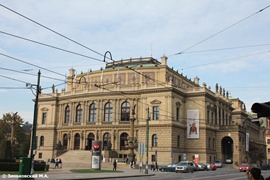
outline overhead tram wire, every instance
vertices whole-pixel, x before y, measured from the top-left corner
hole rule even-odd
[[[204,42],[217,35],[223,32],[236,25],[242,22],[255,15],[261,12],[270,7],[270,5],[267,6],[260,10],[248,16],[243,19],[240,20],[224,29],[219,31],[208,37],[189,47],[183,50],[182,51],[175,54],[172,55],[178,55],[182,54],[186,51],[193,48],[194,47]]]
[[[44,70],[58,75],[66,77],[65,76],[65,75],[59,73],[48,69],[46,68],[44,68],[40,66],[35,65],[31,63],[29,63],[27,62],[14,57],[1,53],[0,54],[1,55],[11,59],[24,63],[30,65]]]
[[[20,82],[25,84],[29,84],[31,83],[27,82],[13,78],[7,76],[1,75],[0,76],[1,77],[15,81]]]
[[[8,71],[15,72],[28,75],[35,76],[39,76],[37,75],[32,73],[24,72],[16,70],[8,69],[9,68],[4,68],[0,67],[0,70],[4,70]],[[61,79],[59,79],[47,76],[41,76],[42,78],[46,78],[54,80],[62,81],[67,82],[65,80]]]
[[[26,19],[46,29],[66,39],[74,43],[91,51],[101,56],[105,56],[104,55],[84,45],[64,35],[44,25],[43,25],[40,23],[36,21],[31,19],[31,18],[26,17],[26,16],[21,14],[18,12],[7,7],[2,4],[0,4],[0,6],[1,6],[6,9]]]
[[[26,87],[0,87],[0,89],[7,89],[5,90],[16,89],[14,90],[19,89],[17,90],[24,89],[30,89]]]
[[[205,66],[209,65],[214,64],[222,63],[234,60],[235,59],[245,58],[247,57],[254,56],[259,54],[268,53],[270,52],[270,50],[265,51],[259,52],[252,54],[250,54],[242,56],[231,58],[224,60],[217,61],[203,64],[197,65],[192,66],[180,69],[181,70],[189,69],[193,68],[202,67],[200,66]]]
[[[21,39],[27,41],[41,45],[55,49],[66,52],[76,55],[87,58],[102,62],[104,61],[93,57],[92,57],[82,54],[78,53],[68,50],[54,46],[40,42],[26,38],[16,35],[2,31],[0,31],[0,33],[10,36]]]
[[[257,47],[266,46],[270,46],[270,44],[259,44],[257,45],[249,45],[245,46],[231,47],[225,48],[209,49],[204,50],[190,51],[185,52],[181,53],[184,54],[199,53],[207,52],[216,51],[230,50],[239,49],[248,48]]]

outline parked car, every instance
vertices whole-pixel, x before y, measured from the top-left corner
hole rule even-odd
[[[229,158],[225,160],[225,163],[228,164],[232,164],[233,162],[234,161],[230,158]]]
[[[222,166],[222,162],[220,160],[216,160],[214,163],[217,168],[221,168]]]
[[[197,166],[197,170],[202,171],[207,170],[207,169],[206,165],[202,163],[198,163]]]
[[[164,166],[160,166],[159,169],[159,171],[170,172],[175,172],[175,167],[178,165],[174,163],[169,164]]]
[[[270,164],[261,164],[263,165],[259,168],[262,170],[270,170]]]
[[[182,161],[175,167],[175,171],[176,173],[181,172],[187,172],[185,173],[190,172],[194,173],[192,172],[194,172],[194,168],[196,167],[195,163],[194,163],[190,161]]]
[[[215,171],[217,168],[215,164],[216,163],[211,163],[211,170]]]
[[[242,163],[239,167],[239,171],[241,172],[245,172],[249,169],[249,165],[246,163]]]
[[[206,168],[207,172],[209,170],[216,170],[216,167],[214,163],[206,163],[205,166],[206,164]]]

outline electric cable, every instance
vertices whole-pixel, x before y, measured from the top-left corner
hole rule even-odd
[[[36,67],[44,70],[58,75],[66,77],[65,76],[65,75],[59,73],[48,69],[44,68],[40,66],[35,65],[31,63],[24,61],[14,57],[1,53],[0,54],[1,55],[6,57],[20,62],[23,63]]]
[[[33,40],[29,39],[19,36],[9,33],[1,31],[0,32],[0,33],[14,37],[24,40],[34,43],[48,47],[62,51],[70,53],[76,55],[87,58],[102,62],[103,62],[105,61],[95,58],[85,55],[78,53],[68,50],[54,46],[40,42]]]
[[[222,30],[221,30],[206,38],[183,50],[179,52],[174,54],[174,55],[178,55],[182,54],[186,51],[193,48],[194,47],[204,42],[217,35],[225,31],[238,24],[257,14],[261,12],[270,7],[270,5],[267,6],[260,10],[240,20],[236,22]]]
[[[46,29],[66,39],[74,43],[91,51],[103,57],[104,57],[104,55],[84,45],[64,35],[44,25],[43,25],[40,23],[18,12],[7,7],[2,4],[0,4],[0,6],[1,6],[6,9],[26,19]]]

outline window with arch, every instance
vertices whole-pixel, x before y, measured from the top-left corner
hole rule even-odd
[[[180,147],[180,135],[178,135],[177,140],[177,147]]]
[[[157,147],[158,145],[158,138],[156,134],[155,133],[152,137],[152,147]]]
[[[81,104],[79,104],[76,109],[76,118],[75,122],[79,122],[77,123],[82,122],[83,113],[82,112],[82,108]]]
[[[96,122],[96,107],[95,103],[92,103],[89,107],[89,122]]]
[[[40,146],[44,146],[44,136],[41,136],[40,139]]]
[[[110,150],[111,146],[111,135],[109,133],[105,133],[103,136],[103,149],[108,150]]]
[[[86,143],[87,143],[87,148],[86,149],[90,150],[92,147],[93,142],[95,139],[95,135],[93,133],[89,133],[88,136]]]
[[[65,111],[64,123],[69,123],[70,119],[70,107],[68,106],[66,106]]]
[[[68,136],[69,135],[65,134],[63,136],[63,148],[64,150],[67,149],[68,143]]]
[[[126,100],[123,104],[122,102],[121,109],[121,121],[129,121],[130,119],[130,105]]]
[[[126,133],[122,133],[120,136],[120,150],[124,150],[127,148],[125,148],[127,140],[128,140],[128,134]]]
[[[113,111],[112,113],[113,107],[112,109],[112,104],[113,103],[109,102],[105,104],[104,109],[104,121],[107,122],[112,122],[112,117]]]

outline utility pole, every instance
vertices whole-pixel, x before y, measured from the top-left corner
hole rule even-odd
[[[135,110],[136,106],[135,104],[132,110],[132,119],[131,117],[130,121],[131,137],[130,137],[128,141],[129,141],[129,146],[130,152],[128,156],[129,156],[129,160],[132,164],[135,160],[134,147],[135,141],[134,132],[134,128],[135,114]]]
[[[149,108],[145,109],[147,110],[147,114],[146,125],[146,147],[145,145],[146,151],[146,161],[145,174],[148,174],[148,154],[149,140],[149,123],[150,119],[149,112]]]
[[[37,146],[36,141],[36,128],[37,124],[38,110],[38,101],[40,90],[40,76],[41,74],[39,69],[38,76],[36,92],[36,97],[34,107],[33,125],[32,130],[32,138],[31,149],[30,156],[31,160],[30,167],[30,172],[31,170],[30,174],[33,174],[34,168],[34,153],[33,153]]]

